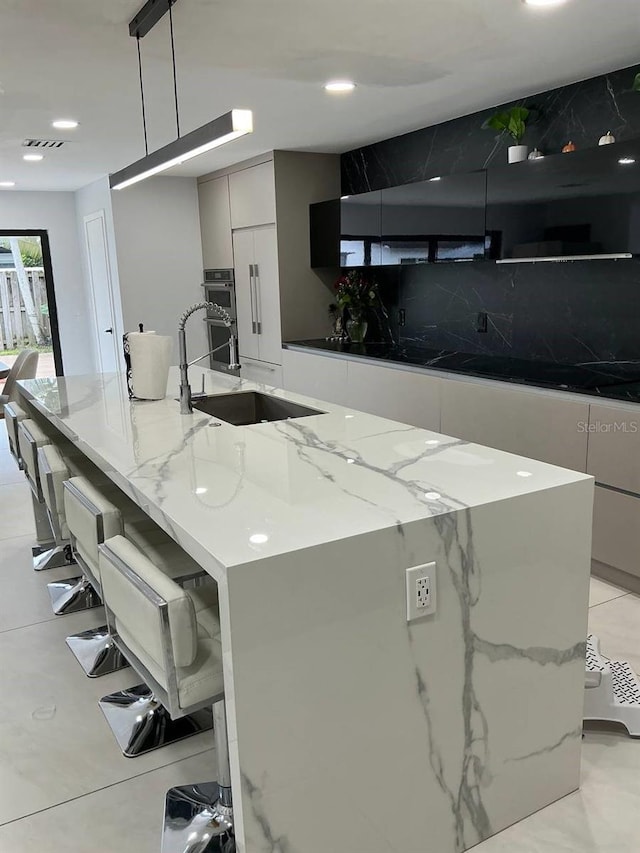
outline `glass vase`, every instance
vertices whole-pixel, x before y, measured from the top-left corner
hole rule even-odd
[[[346,330],[352,343],[362,343],[365,339],[368,327],[368,323],[361,315],[356,315],[347,320],[346,325]]]

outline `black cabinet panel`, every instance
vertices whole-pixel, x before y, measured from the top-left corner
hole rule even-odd
[[[599,147],[501,167],[493,167],[488,172],[487,197],[487,231],[495,237],[487,256],[496,259],[519,259],[541,257],[634,253],[640,252],[640,142],[631,142]]]
[[[486,172],[479,171],[466,174],[454,175],[382,190],[382,263],[391,265],[483,259],[485,250]]]
[[[381,262],[381,193],[378,191],[310,205],[311,246],[311,267],[334,267],[379,266]]]

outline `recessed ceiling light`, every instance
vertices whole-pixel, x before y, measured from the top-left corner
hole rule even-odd
[[[348,93],[353,91],[356,86],[352,81],[344,80],[336,80],[326,83],[324,87],[327,92],[336,93]]]
[[[52,121],[52,126],[57,129],[73,129],[77,128],[79,123],[77,121],[69,119],[60,119]]]
[[[196,495],[200,495],[204,494],[208,492],[208,488],[204,487],[198,487],[194,490]]]
[[[436,446],[439,444],[439,440],[431,439],[433,440],[429,440],[425,441],[425,444],[431,446]]]
[[[27,154],[23,155],[23,160],[33,162],[35,162],[43,160],[43,155],[39,154]]]
[[[0,187],[5,188],[15,187],[15,182],[11,181],[0,181]]]
[[[636,163],[635,159],[627,157],[625,157],[618,160],[618,163],[622,165],[628,165]]]
[[[423,496],[428,500],[432,500],[436,501],[441,499],[441,497],[440,493],[434,492],[428,492]]]
[[[347,464],[354,464],[356,460],[353,458],[347,458]]]
[[[441,176],[435,176],[429,179],[429,180],[433,182],[434,181],[439,181],[441,180]]]
[[[350,195],[344,195],[340,197],[342,201],[350,198]]]
[[[249,536],[249,542],[252,544],[264,544],[269,541],[269,536],[265,534],[257,533]]]
[[[548,7],[561,5],[568,0],[524,0],[525,4],[536,7]]]
[[[526,478],[533,476],[531,472],[525,471],[517,471],[517,476],[521,477]]]

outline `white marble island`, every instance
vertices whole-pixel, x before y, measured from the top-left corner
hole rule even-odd
[[[318,408],[326,413],[302,419],[236,427],[200,413],[181,417],[177,401],[129,402],[122,374],[28,381],[21,386],[27,405],[85,453],[192,555],[218,581],[238,850],[252,853],[458,853],[578,787],[593,490],[591,477],[282,391],[268,393]],[[436,561],[437,613],[409,624],[406,620],[406,568]],[[257,388],[251,383],[192,368],[193,387],[204,374],[207,394]]]

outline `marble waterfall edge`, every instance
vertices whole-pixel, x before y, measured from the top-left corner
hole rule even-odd
[[[329,849],[346,853],[459,853],[579,787],[579,777],[590,532],[584,525],[590,514],[592,484],[585,482],[471,509],[316,548],[268,566],[262,562],[232,576],[230,594],[257,602],[235,618],[232,633],[239,772],[243,790],[243,820],[246,852],[325,853]],[[437,561],[437,615],[409,625],[404,620],[404,569],[432,560]],[[248,708],[260,707],[261,724],[257,729]]]

